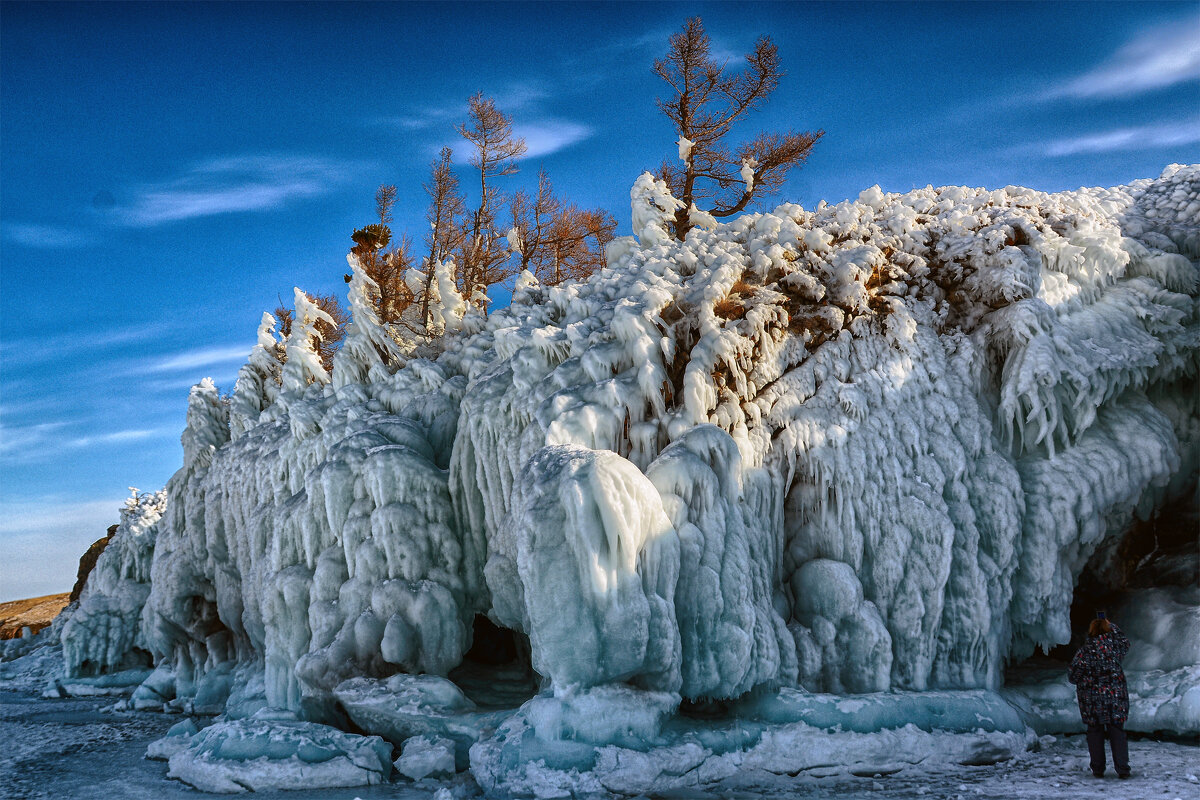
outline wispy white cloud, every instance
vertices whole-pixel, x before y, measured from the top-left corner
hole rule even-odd
[[[436,127],[449,127],[465,118],[465,105],[458,105],[451,108],[443,107],[430,107],[415,110],[407,114],[383,116],[372,118],[371,123],[387,127],[393,127],[411,131],[430,129]]]
[[[1200,143],[1200,119],[1190,121],[1167,123],[1115,129],[1081,136],[1054,140],[1041,144],[1038,149],[1048,156],[1055,157],[1129,150],[1139,150],[1188,145]]]
[[[96,240],[90,233],[60,225],[5,221],[2,227],[4,240],[24,247],[35,249],[73,249],[88,246]]]
[[[81,436],[65,440],[62,446],[70,448],[82,448],[100,445],[120,444],[157,438],[177,437],[181,432],[173,428],[160,427],[158,428],[145,428],[121,430],[100,434]]]
[[[115,213],[129,225],[144,227],[221,214],[270,210],[294,201],[325,194],[344,181],[359,166],[350,162],[307,156],[269,156],[241,156],[211,159],[198,164],[182,175],[165,181],[135,187],[133,200],[114,209]]]
[[[73,423],[57,421],[20,426],[0,426],[0,454],[10,461],[23,462],[43,460],[67,449],[81,449],[90,447],[122,444],[156,438],[177,436],[180,431],[170,427],[137,428],[95,433],[78,434],[70,429],[79,425]]]
[[[27,452],[42,445],[53,435],[65,427],[68,423],[61,421],[21,426],[0,425],[0,455],[4,455]]]
[[[1103,63],[1063,85],[1052,90],[1046,95],[1049,99],[1062,97],[1095,98],[1130,96],[1175,85],[1187,81],[1200,79],[1200,31],[1192,17],[1187,20],[1146,30],[1128,42]]]
[[[247,360],[251,347],[247,345],[235,345],[231,346],[205,347],[182,352],[161,359],[149,365],[145,369],[150,372],[165,372],[186,370]]]
[[[465,98],[455,102],[417,108],[403,114],[374,117],[369,121],[374,124],[414,131],[438,128],[443,132],[452,130],[454,126],[467,120],[468,104]],[[485,91],[486,95],[492,98],[499,109],[510,116],[536,107],[539,102],[552,96],[549,87],[541,81],[528,80],[510,82],[493,91]]]
[[[6,367],[48,361],[62,362],[65,354],[79,351],[86,339],[86,356],[93,359],[99,351],[122,345],[148,340],[170,329],[171,325],[165,322],[155,322],[139,325],[109,329],[89,329],[85,337],[77,331],[66,333],[47,333],[16,338],[6,338],[0,342],[0,356]]]
[[[521,160],[543,157],[567,148],[585,140],[594,134],[592,127],[571,121],[555,119],[544,119],[537,121],[513,124],[513,132],[516,137],[524,139],[527,150]],[[430,149],[435,150],[447,145],[451,147],[456,163],[467,163],[474,152],[473,145],[461,138],[457,141],[443,142]]]
[[[519,112],[534,107],[543,100],[548,99],[551,95],[550,86],[538,80],[523,80],[511,82],[501,88],[492,95],[497,107],[506,113]]]
[[[593,134],[593,130],[588,126],[570,121],[550,119],[531,123],[514,125],[514,133],[525,140],[527,148],[525,158],[534,158],[551,154],[585,140]]]

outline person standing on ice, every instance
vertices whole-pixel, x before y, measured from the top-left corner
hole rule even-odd
[[[1069,669],[1068,680],[1077,687],[1077,698],[1082,719],[1087,727],[1087,738],[1092,774],[1098,778],[1103,777],[1105,770],[1105,738],[1110,742],[1114,766],[1120,779],[1130,778],[1127,740],[1123,726],[1128,717],[1129,703],[1126,679],[1120,664],[1130,648],[1129,639],[1118,627],[1106,618],[1105,612],[1099,612],[1096,619],[1090,623],[1087,639],[1075,655]]]

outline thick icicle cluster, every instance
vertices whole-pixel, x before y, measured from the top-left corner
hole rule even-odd
[[[134,696],[244,717],[267,705],[328,722],[347,712],[359,727],[394,740],[423,735],[492,787],[552,792],[670,789],[744,764],[819,737],[822,711],[803,692],[978,690],[945,703],[996,703],[1005,661],[1070,639],[1070,595],[1089,559],[1108,557],[1131,523],[1196,486],[1198,299],[1200,167],[1170,167],[1157,181],[1050,195],[1025,189],[927,188],[897,195],[870,188],[857,199],[808,211],[794,204],[720,225],[700,220],[682,244],[668,234],[678,202],[648,174],[631,191],[635,233],[609,245],[608,267],[585,283],[547,288],[523,279],[509,308],[465,325],[456,303],[441,303],[441,356],[432,361],[401,352],[370,310],[368,280],[356,268],[350,294],[354,319],[330,380],[308,343],[320,314],[301,293],[283,365],[268,316],[228,411],[209,383],[192,391],[183,467],[168,486],[139,633],[117,637],[79,618],[70,647],[106,668],[120,661],[113,644],[141,636],[159,667]],[[512,633],[547,690],[512,715],[479,709],[457,689],[479,614]],[[762,739],[690,744],[670,718],[680,703],[741,702],[782,687],[791,708],[780,717],[761,701],[745,710]],[[999,723],[960,756],[1021,745],[1021,724]],[[683,771],[621,772],[653,740]],[[866,729],[897,727],[905,693],[859,720]],[[772,746],[763,726],[785,725]]]
[[[166,507],[167,492],[141,493],[131,488],[132,495],[121,512],[121,520],[108,545],[112,553],[98,563],[89,575],[77,607],[63,625],[61,635],[66,679],[87,678],[131,670],[140,679],[146,677],[136,672],[149,666],[149,649],[139,623],[142,610],[149,592],[155,527]]]

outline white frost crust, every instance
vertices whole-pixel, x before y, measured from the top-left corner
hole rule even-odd
[[[334,362],[331,378],[333,387],[340,388],[349,384],[383,381],[406,361],[412,350],[401,345],[387,326],[380,320],[374,299],[378,296],[378,286],[365,271],[356,255],[351,253],[346,256],[351,272],[348,295],[351,319],[347,326],[339,357]]]
[[[682,203],[672,196],[665,182],[645,172],[636,180],[631,190],[632,212],[632,223],[635,234],[643,247],[650,247],[669,244],[672,240],[668,231],[668,224],[674,217],[675,210],[684,207]]]
[[[435,335],[456,332],[462,328],[464,318],[468,310],[468,304],[458,291],[454,276],[455,270],[453,261],[438,260],[433,267],[435,274],[434,279],[437,289],[437,297],[431,305],[432,331]]]
[[[283,364],[279,359],[281,345],[276,336],[277,319],[268,312],[264,312],[258,329],[256,345],[252,349],[247,364],[240,368],[230,403],[230,426],[231,438],[236,438],[257,423],[262,412],[275,401],[279,392]]]
[[[745,186],[745,191],[748,195],[753,192],[755,184],[755,170],[758,165],[757,160],[750,158],[743,161],[739,172]]]
[[[299,287],[294,287],[294,309],[295,315],[286,346],[286,359],[281,376],[283,392],[287,395],[296,395],[303,392],[310,384],[324,384],[329,382],[330,377],[313,346],[312,339],[323,338],[316,326],[320,320],[332,326],[336,325],[330,315],[319,308]]]
[[[521,254],[523,251],[523,243],[520,230],[515,227],[511,227],[505,236],[510,252]]]
[[[689,162],[694,145],[694,142],[681,135],[677,141],[678,147],[678,158],[686,164]]]

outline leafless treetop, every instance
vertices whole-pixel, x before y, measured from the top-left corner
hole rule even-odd
[[[659,173],[685,206],[676,215],[675,234],[682,240],[690,228],[688,209],[694,202],[718,218],[742,212],[753,199],[772,193],[782,185],[790,169],[804,162],[823,131],[762,133],[732,149],[723,141],[735,124],[752,111],[761,108],[784,76],[776,46],[764,35],[745,58],[745,69],[728,75],[725,63],[716,62],[711,54],[711,43],[699,18],[689,18],[681,30],[670,37],[668,55],[654,62],[653,71],[673,89],[670,97],[658,99],[658,107],[673,122],[678,134],[694,143],[686,163],[664,162]],[[742,173],[744,165],[749,165],[753,179],[750,188]]]

